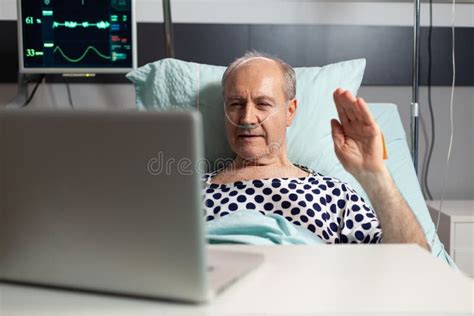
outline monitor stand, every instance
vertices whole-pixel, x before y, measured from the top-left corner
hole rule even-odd
[[[18,77],[18,89],[17,94],[10,102],[6,104],[6,108],[19,108],[23,107],[26,102],[28,98],[29,93],[28,92],[28,84],[36,79],[42,75],[33,75],[19,74]]]

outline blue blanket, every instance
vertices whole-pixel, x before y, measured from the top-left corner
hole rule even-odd
[[[255,210],[239,210],[241,211],[230,213],[229,215],[207,222],[207,239],[209,244],[237,244],[266,245],[277,244],[281,245],[288,244],[303,244],[307,245],[314,244],[324,244],[324,242],[314,234],[304,228],[294,225],[288,221],[283,216],[276,214],[263,215]]]
[[[264,215],[254,210],[239,210],[241,211],[230,213],[229,215],[207,222],[207,241],[211,244],[238,244],[261,245],[296,245],[301,244],[305,245],[326,244],[320,238],[306,229],[292,224],[282,216],[277,214],[270,214]],[[457,270],[457,268],[449,256],[446,256],[448,263]]]

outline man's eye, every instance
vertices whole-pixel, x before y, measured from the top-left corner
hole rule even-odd
[[[227,105],[230,109],[237,109],[241,107],[243,105],[240,103],[231,103]]]

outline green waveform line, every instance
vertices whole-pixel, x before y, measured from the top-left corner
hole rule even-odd
[[[80,27],[86,28],[91,27],[96,27],[99,29],[106,29],[110,27],[110,23],[106,21],[100,21],[96,23],[91,23],[86,21],[82,22],[70,21],[66,21],[63,23],[55,21],[53,23],[53,29],[59,27],[73,28]]]
[[[109,56],[107,56],[99,52],[96,48],[92,46],[88,46],[81,56],[77,58],[72,58],[67,56],[62,50],[59,46],[56,46],[54,50],[53,49],[53,54],[57,51],[67,60],[70,62],[75,63],[80,62],[86,56],[89,51],[89,50],[93,50],[99,57],[106,59],[111,59],[111,57]]]

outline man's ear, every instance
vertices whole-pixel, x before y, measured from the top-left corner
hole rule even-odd
[[[297,107],[298,106],[297,101],[296,99],[291,99],[293,100],[290,100],[286,109],[286,127],[289,127],[291,124],[296,113]]]

